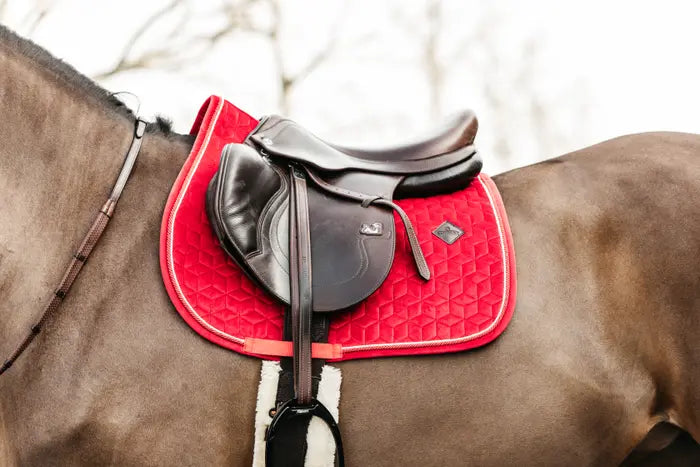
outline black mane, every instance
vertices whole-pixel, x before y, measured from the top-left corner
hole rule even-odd
[[[37,63],[44,69],[55,76],[62,84],[94,99],[104,104],[106,108],[131,119],[135,118],[134,112],[112,93],[103,88],[88,77],[82,74],[69,64],[55,57],[35,43],[18,35],[4,25],[0,24],[0,46],[5,46],[17,53],[22,55]],[[166,118],[158,116],[155,122],[149,123],[148,130],[160,132],[167,135],[171,133],[171,122]]]

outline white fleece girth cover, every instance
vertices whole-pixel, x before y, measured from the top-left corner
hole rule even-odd
[[[281,368],[279,362],[273,361],[262,361],[261,376],[258,392],[255,421],[255,433],[253,467],[264,467],[265,455],[265,443],[264,439],[266,430],[272,420],[269,414],[270,409],[274,407],[277,389],[279,374]],[[323,421],[314,416],[311,421],[307,435],[307,443],[308,447],[305,463],[307,467],[330,467],[334,466],[335,448],[334,439],[329,429]],[[326,406],[337,422],[339,418],[339,404],[341,379],[341,373],[339,369],[325,364],[322,370],[317,399]]]

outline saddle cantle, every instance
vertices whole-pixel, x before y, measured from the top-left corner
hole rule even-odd
[[[465,188],[480,171],[481,161],[473,146],[476,121],[472,113],[464,113],[449,128],[463,127],[461,134],[447,134],[400,148],[381,151],[364,151],[333,146],[316,137],[292,121],[275,116],[264,118],[243,144],[229,144],[223,149],[219,168],[207,191],[207,212],[214,230],[223,247],[249,277],[284,303],[290,304],[289,217],[293,182],[303,177],[306,186],[310,232],[313,312],[327,312],[347,309],[365,299],[379,287],[389,272],[394,255],[395,229],[393,211],[397,211],[404,222],[409,238],[415,238],[410,221],[392,201],[396,192],[405,197],[430,191],[435,194]],[[429,275],[416,238],[412,246],[421,275],[427,279]]]

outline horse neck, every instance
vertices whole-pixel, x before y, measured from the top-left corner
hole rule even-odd
[[[1,89],[0,110],[0,200],[0,293],[6,306],[0,307],[0,343],[0,352],[6,353],[36,316],[47,299],[97,212],[106,200],[120,168],[134,132],[134,118],[103,100],[81,93],[81,89],[26,56],[16,53],[6,44],[0,44]],[[190,144],[186,138],[149,132],[146,136],[132,177],[124,193],[135,190],[144,201],[141,211],[132,209],[130,222],[139,224],[156,221],[178,168],[188,153]],[[127,221],[119,218],[119,207],[111,225]],[[120,254],[129,255],[124,245]]]

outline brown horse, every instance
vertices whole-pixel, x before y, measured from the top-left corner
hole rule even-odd
[[[340,412],[349,466],[437,465],[613,465],[638,462],[650,450],[663,449],[682,431],[683,442],[671,456],[679,462],[698,462],[698,449],[691,437],[700,440],[700,207],[700,135],[655,133],[621,137],[568,155],[496,177],[510,217],[518,260],[519,296],[511,327],[495,343],[474,352],[429,357],[364,360],[338,364],[344,374]],[[190,137],[173,134],[160,121],[150,125],[138,161],[113,220],[62,309],[13,368],[0,378],[0,465],[251,465],[254,409],[261,361],[226,351],[199,338],[175,312],[161,283],[158,248],[161,215],[168,192],[192,144]],[[9,354],[38,315],[113,182],[133,134],[134,116],[101,88],[38,48],[0,27],[0,323],[0,355]]]

